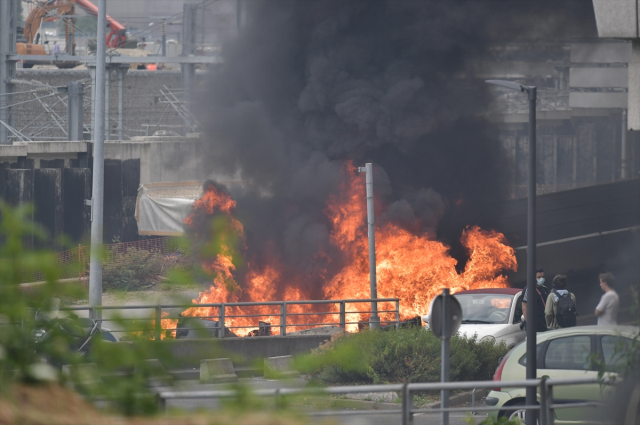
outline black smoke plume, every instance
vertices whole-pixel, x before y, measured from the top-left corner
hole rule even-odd
[[[558,2],[497,1],[307,0],[244,0],[244,13],[238,37],[222,47],[223,65],[214,73],[201,97],[200,120],[206,126],[212,175],[240,176],[248,190],[234,195],[238,202],[238,213],[246,231],[249,261],[261,262],[276,256],[293,274],[304,270],[311,288],[318,288],[322,282],[313,276],[316,269],[340,267],[340,257],[329,241],[330,227],[323,213],[329,194],[336,192],[345,159],[359,166],[371,160],[376,166],[374,178],[378,195],[383,195],[388,207],[377,216],[379,221],[392,220],[417,233],[428,232],[452,246],[454,255],[463,262],[465,257],[458,240],[466,225],[496,228],[511,173],[499,140],[497,128],[485,117],[490,101],[484,82],[473,75],[474,63],[489,56],[493,43],[519,37],[535,37],[562,29],[576,7],[590,7],[590,2],[574,2],[569,6],[558,6]],[[332,260],[324,263],[315,256],[321,250]]]

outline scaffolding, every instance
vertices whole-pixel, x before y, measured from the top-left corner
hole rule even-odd
[[[95,83],[95,55],[81,56],[62,54],[52,56],[16,54],[17,25],[17,0],[1,0],[0,5],[0,144],[8,144],[46,140],[94,140]],[[113,49],[107,51],[106,64],[106,83],[107,89],[113,81],[118,85],[118,105],[116,117],[111,115],[109,90],[105,98],[105,140],[115,137],[122,141],[135,129],[127,129],[124,124],[124,88],[127,71],[131,64],[161,63],[176,63],[181,65],[182,90],[172,89],[164,85],[160,91],[160,102],[167,105],[159,121],[171,109],[182,120],[182,134],[197,132],[199,127],[191,108],[196,64],[209,65],[220,63],[216,56],[196,56],[196,25],[199,8],[203,8],[218,0],[206,0],[196,4],[185,4],[182,12],[164,20],[176,24],[180,18],[183,29],[183,51],[180,57],[133,57],[121,56]],[[57,62],[75,62],[87,65],[91,78],[72,82],[65,86],[52,86],[36,81],[21,80],[16,78],[16,64],[23,60]],[[25,123],[16,119],[16,107],[33,103],[37,104],[41,111],[37,116]],[[85,124],[84,111],[91,111],[91,121]],[[143,36],[157,28],[145,30],[133,36]],[[154,126],[161,127],[161,121]]]

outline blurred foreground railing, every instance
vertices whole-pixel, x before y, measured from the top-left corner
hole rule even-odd
[[[93,307],[89,306],[71,306],[60,309],[67,311],[87,311],[89,316],[98,319],[101,323],[123,321],[134,321],[141,322],[146,320],[153,326],[155,339],[160,339],[163,331],[179,331],[202,330],[202,328],[185,326],[173,328],[163,328],[161,321],[168,319],[176,319],[168,316],[166,310],[171,309],[195,309],[210,308],[217,309],[217,315],[193,315],[193,313],[179,317],[187,321],[191,319],[202,319],[211,321],[216,324],[212,327],[219,338],[225,338],[226,330],[241,329],[267,329],[264,335],[271,335],[271,329],[275,328],[281,336],[287,335],[287,327],[300,328],[309,328],[329,326],[337,326],[344,330],[349,325],[363,325],[361,320],[353,321],[354,315],[367,315],[371,313],[370,304],[374,302],[383,305],[378,310],[381,326],[393,325],[397,328],[400,324],[400,306],[398,298],[379,298],[375,299],[313,300],[221,303],[184,304],[130,305]],[[132,310],[149,311],[151,318],[147,319],[143,317],[130,318],[105,318],[103,314],[97,314],[98,309],[102,312]],[[242,318],[259,321],[250,325],[221,325],[229,319],[240,319]],[[328,311],[311,311],[312,307],[320,305],[330,306]],[[291,318],[310,317],[316,321],[304,323]],[[348,306],[365,304],[366,308],[362,310],[348,309]],[[279,324],[272,324],[258,319],[265,320],[270,317],[278,319]],[[255,308],[274,308],[276,312],[255,311]],[[126,329],[130,331],[141,331],[145,329]],[[321,317],[334,317],[325,321]],[[303,308],[293,308],[299,306],[307,306]],[[235,314],[227,314],[230,310]],[[118,332],[118,328],[111,331]]]
[[[604,382],[597,378],[554,379],[547,378],[516,381],[480,381],[437,383],[422,383],[350,386],[319,388],[287,388],[255,390],[252,394],[265,397],[275,397],[277,407],[279,398],[296,395],[327,395],[361,393],[398,392],[402,394],[399,409],[377,410],[374,414],[401,414],[401,425],[409,425],[413,423],[413,416],[419,413],[466,412],[472,409],[476,412],[487,412],[501,410],[514,410],[516,406],[512,406],[502,409],[494,406],[488,407],[455,407],[420,409],[413,406],[414,393],[421,391],[462,390],[491,389],[498,385],[502,388],[525,388],[534,387],[538,389],[538,396],[539,404],[530,406],[526,405],[519,405],[516,409],[530,409],[538,412],[540,425],[554,425],[555,409],[576,408],[596,408],[603,405],[599,402],[592,401],[569,403],[555,403],[553,396],[553,388],[559,386],[598,384]],[[181,392],[175,391],[159,392],[158,397],[161,409],[166,409],[167,400],[236,398],[239,394],[234,390],[218,390],[216,391],[187,391]],[[314,416],[358,415],[371,414],[371,410],[344,410],[336,411],[332,410],[308,413]]]

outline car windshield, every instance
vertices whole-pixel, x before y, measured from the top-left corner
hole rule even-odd
[[[501,294],[493,294],[484,293],[480,294],[461,294],[456,296],[462,307],[462,324],[501,324],[508,323],[510,310],[513,298],[513,295]]]

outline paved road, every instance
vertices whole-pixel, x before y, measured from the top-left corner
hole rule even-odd
[[[346,425],[378,425],[400,423],[400,415],[396,413],[387,413],[383,410],[370,410],[365,413],[359,413],[355,415],[338,415],[330,417],[340,423]],[[241,378],[240,383],[248,385],[255,389],[265,389],[291,387],[300,388],[306,386],[306,381],[300,378],[283,381],[269,380],[262,378]],[[181,399],[167,401],[167,408],[187,411],[208,410],[218,409],[221,403],[217,400],[204,400]],[[160,387],[157,391],[185,391],[216,390],[229,389],[227,384],[201,384],[197,381],[178,381],[174,387]],[[414,425],[433,425],[440,424],[440,413],[432,414],[418,414],[414,416]],[[450,418],[450,425],[467,425],[464,419],[467,418],[467,413],[451,413]],[[477,424],[485,418],[486,414],[478,413],[475,418]],[[320,423],[326,416],[314,418],[313,423]],[[269,405],[273,403],[273,399],[265,398],[265,402]],[[342,409],[346,413],[351,412],[356,413],[351,409]],[[467,403],[459,407],[468,407],[471,403]],[[483,400],[477,404],[484,406]],[[303,407],[306,411],[308,408]]]

